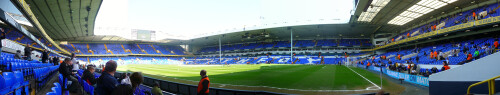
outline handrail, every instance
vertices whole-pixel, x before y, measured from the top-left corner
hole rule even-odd
[[[495,93],[494,89],[495,91],[495,79],[500,78],[500,76],[497,76],[492,78],[479,82],[475,83],[469,86],[467,90],[467,94],[470,94],[470,89],[475,86],[488,82],[489,95],[493,95]]]

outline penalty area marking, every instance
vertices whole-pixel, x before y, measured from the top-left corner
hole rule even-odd
[[[366,90],[376,90],[381,89],[381,87],[377,85],[363,76],[358,73],[347,66],[345,67],[349,69],[352,71],[363,78],[369,82],[374,85],[374,86],[366,88]]]

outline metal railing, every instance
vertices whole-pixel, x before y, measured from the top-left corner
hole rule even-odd
[[[467,90],[467,94],[469,95],[470,93],[471,88],[475,86],[477,86],[484,83],[488,82],[488,89],[489,95],[493,95],[495,92],[495,79],[500,78],[500,76],[495,76],[497,77],[490,78],[490,79],[475,83],[469,86]]]

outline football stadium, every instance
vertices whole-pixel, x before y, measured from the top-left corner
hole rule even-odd
[[[499,51],[500,29],[500,4],[500,0],[0,0],[0,95],[287,95],[291,94],[304,95],[481,95],[499,95],[500,87],[500,55]]]

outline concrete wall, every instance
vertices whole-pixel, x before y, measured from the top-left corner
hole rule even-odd
[[[435,74],[431,75],[429,79],[429,89],[431,95],[461,95],[466,94],[467,89],[471,84],[491,78],[500,75],[500,53],[497,53],[490,55],[463,65],[452,69]],[[471,92],[478,94],[487,94],[487,84],[481,86],[472,88]],[[498,83],[497,84],[496,91],[500,91],[500,87]],[[500,78],[495,81],[500,81]]]

